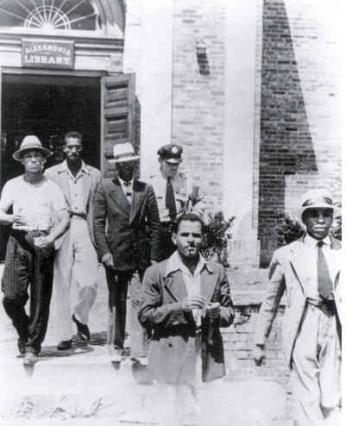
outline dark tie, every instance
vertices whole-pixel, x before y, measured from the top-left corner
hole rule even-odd
[[[125,193],[127,199],[130,204],[131,204],[132,191],[131,190],[131,181],[124,181]]]
[[[322,247],[324,244],[323,240],[317,243],[318,249],[318,266],[317,264],[318,289],[320,296],[324,299],[329,299],[333,291],[333,284],[329,274],[328,268],[325,256]]]
[[[166,193],[166,197],[165,202],[167,210],[168,208],[170,218],[171,220],[175,220],[177,213],[175,200],[174,189],[171,180],[171,178],[167,178]]]

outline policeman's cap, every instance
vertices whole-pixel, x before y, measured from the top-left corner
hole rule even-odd
[[[182,160],[182,155],[183,149],[181,146],[174,144],[169,144],[161,147],[157,152],[161,160],[162,159],[171,164],[179,164]]]

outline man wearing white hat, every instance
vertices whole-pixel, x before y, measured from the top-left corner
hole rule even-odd
[[[130,143],[122,143],[114,146],[113,154],[117,172],[117,176],[113,179],[104,179],[101,183],[96,194],[94,206],[94,232],[97,251],[100,259],[105,267],[109,292],[110,325],[108,332],[108,343],[112,351],[112,361],[120,361],[125,339],[126,311],[126,300],[128,286],[136,271],[139,275],[140,281],[147,267],[155,260],[159,259],[159,214],[154,192],[151,186],[135,178],[134,173],[139,159]],[[138,359],[146,357],[143,333],[135,313],[132,317],[131,353]],[[132,305],[137,305],[138,300],[132,298]],[[108,224],[106,233],[106,220]]]
[[[11,319],[18,333],[18,348],[21,354],[25,355],[24,363],[29,364],[35,362],[40,351],[47,327],[53,280],[54,242],[67,228],[69,221],[67,206],[62,193],[58,186],[43,175],[43,171],[46,158],[50,155],[50,151],[44,147],[36,136],[31,135],[25,137],[17,151],[13,154],[13,158],[24,166],[24,174],[10,180],[4,185],[0,202],[0,223],[11,226],[10,235],[7,246],[6,261],[2,283],[2,289],[4,293],[3,305],[7,314]],[[25,312],[25,306],[30,294],[30,315]],[[7,212],[12,208],[12,213]]]
[[[85,163],[82,159],[82,136],[79,132],[71,131],[64,135],[65,144],[63,149],[67,160],[46,170],[46,176],[58,184],[63,193],[69,209],[70,227],[64,235],[61,242],[61,246],[56,254],[54,272],[54,289],[58,315],[59,329],[59,342],[57,346],[58,351],[71,349],[72,345],[73,326],[72,321],[76,324],[78,336],[86,342],[91,338],[88,323],[89,313],[96,298],[98,275],[98,260],[94,244],[93,225],[93,204],[97,188],[101,178],[101,174],[99,170]],[[72,283],[75,287],[75,300],[71,308]]]
[[[276,250],[270,266],[268,291],[260,310],[255,338],[254,360],[257,365],[261,365],[265,358],[265,342],[268,337],[283,294],[286,293],[286,307],[282,325],[283,335],[283,349],[289,366],[294,404],[294,418],[299,426],[312,425],[336,425],[340,406],[341,342],[340,303],[340,293],[341,243],[328,234],[333,223],[334,207],[332,198],[327,194],[320,191],[312,191],[305,194],[302,200],[300,213],[306,232],[302,238]]]

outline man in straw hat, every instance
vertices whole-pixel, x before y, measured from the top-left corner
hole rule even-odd
[[[116,178],[103,180],[100,185],[96,194],[94,206],[94,230],[96,246],[99,257],[105,267],[109,293],[110,321],[107,340],[113,361],[117,362],[121,361],[121,355],[124,347],[126,316],[126,302],[128,286],[136,271],[141,280],[144,272],[151,262],[158,259],[159,216],[153,188],[149,185],[135,178],[134,174],[139,156],[135,154],[133,147],[130,143],[115,144],[113,153],[117,172]],[[131,345],[131,353],[140,361],[145,359],[145,349],[143,333],[135,311],[132,316]],[[137,304],[136,297],[132,297],[132,305]],[[106,233],[106,220],[108,224]]]
[[[24,166],[24,174],[10,180],[4,185],[0,202],[0,223],[11,226],[10,236],[7,245],[6,262],[2,282],[2,289],[4,293],[3,305],[19,335],[18,348],[21,354],[25,354],[24,363],[29,364],[35,362],[45,336],[48,321],[53,279],[54,243],[67,227],[69,222],[66,203],[62,193],[58,186],[43,175],[44,164],[50,154],[49,150],[43,147],[40,141],[36,136],[31,135],[24,138],[18,150],[13,154],[13,158]],[[29,297],[28,288],[30,288],[30,315],[26,314],[25,305]]]
[[[341,262],[340,242],[331,236],[329,232],[333,222],[334,206],[332,198],[326,193],[319,191],[312,191],[305,194],[302,200],[300,212],[302,221],[306,229],[305,236],[275,251],[270,267],[268,290],[260,310],[255,338],[254,360],[257,365],[261,365],[265,358],[265,342],[269,335],[282,295],[286,291],[286,307],[282,326],[283,334],[283,349],[289,366],[294,404],[294,418],[299,426],[329,424],[336,425],[340,404],[341,331],[340,316],[340,285],[339,281]]]
[[[67,132],[64,138],[65,143],[63,148],[66,158],[62,163],[52,167],[46,171],[46,176],[58,184],[63,193],[68,205],[70,220],[70,227],[64,235],[61,242],[61,246],[57,253],[54,264],[54,289],[57,305],[59,328],[59,342],[57,346],[58,351],[71,349],[72,345],[73,326],[72,321],[76,324],[78,335],[84,341],[91,339],[88,324],[89,313],[96,298],[98,275],[98,260],[94,244],[93,225],[93,204],[97,188],[101,178],[101,174],[99,170],[86,164],[82,159],[82,153],[83,147],[81,134],[75,131]],[[71,307],[71,295],[72,283],[76,289],[76,295],[73,307]]]

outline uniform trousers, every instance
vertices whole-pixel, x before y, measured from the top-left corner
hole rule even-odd
[[[10,236],[7,244],[6,259],[2,282],[2,291],[4,292],[3,305],[7,314],[11,319],[20,339],[26,343],[26,350],[38,354],[45,336],[48,322],[53,280],[53,266],[55,249],[53,245],[41,249],[33,246],[26,241],[24,232],[17,231],[13,231]],[[29,298],[28,289],[30,292],[30,303],[29,316],[25,310],[25,304]],[[39,230],[35,236],[43,235]]]
[[[115,349],[124,349],[127,312],[127,299],[128,289],[130,286],[130,328],[131,350],[131,355],[137,357],[142,357],[147,355],[147,334],[145,330],[138,321],[138,311],[141,300],[141,286],[144,270],[136,271],[129,270],[121,271],[115,271],[106,267],[106,275],[109,293],[109,314],[107,336],[107,344],[113,345]]]
[[[299,426],[333,425],[337,425],[336,418],[339,414],[339,409],[341,394],[340,384],[341,368],[341,355],[339,338],[337,331],[335,315],[328,315],[316,306],[308,304],[307,309],[300,332],[297,338],[293,353],[293,361],[291,375],[291,380],[293,400],[294,418]]]
[[[86,220],[77,216],[72,216],[69,229],[64,236],[62,245],[56,254],[54,265],[54,297],[57,309],[59,324],[59,340],[71,340],[73,333],[72,313],[82,324],[87,324],[90,310],[94,303],[96,297],[98,276],[98,262],[96,250],[91,240],[89,233],[88,225]],[[72,304],[72,296],[75,292],[75,296]]]

